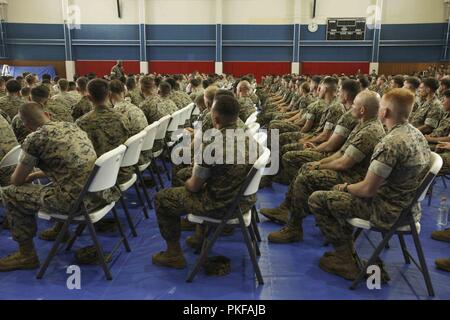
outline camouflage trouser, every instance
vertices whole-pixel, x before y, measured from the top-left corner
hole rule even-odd
[[[224,214],[224,210],[206,211],[202,203],[201,194],[193,193],[186,190],[185,187],[178,187],[161,190],[156,196],[155,205],[157,219],[162,237],[168,242],[174,242],[179,241],[181,232],[180,221],[180,217],[189,214],[205,216],[218,219],[222,218]]]
[[[268,110],[265,112],[260,112],[257,117],[257,121],[261,126],[265,126],[269,124],[276,116],[282,114],[274,108],[273,110]]]
[[[353,238],[353,228],[347,223],[347,219],[356,218],[360,218],[365,220],[369,220],[373,211],[377,207],[370,200],[366,199],[358,198],[348,193],[333,191],[316,191],[309,197],[308,204],[311,211],[315,216],[316,222],[327,241],[335,247],[345,245],[351,242]]]
[[[280,135],[281,134],[291,132],[299,132],[301,131],[301,127],[290,122],[281,120],[273,120],[275,121],[271,121],[269,127],[270,130],[278,129]]]
[[[37,227],[36,220],[36,215],[39,210],[62,213],[68,212],[73,201],[71,199],[54,188],[40,185],[27,184],[22,186],[8,186],[2,190],[3,200],[8,213],[11,217],[12,223],[11,227],[13,239],[19,243],[33,238],[36,234]]]
[[[299,226],[303,218],[304,218],[310,213],[308,205],[308,198],[314,191],[325,190],[331,190],[335,185],[344,183],[346,182],[351,183],[359,181],[361,179],[344,172],[339,172],[331,170],[308,170],[305,164],[298,172],[297,176],[291,183],[285,200],[286,204],[290,211],[290,217],[289,224],[293,226]]]
[[[446,152],[439,155],[443,158],[443,166],[440,172],[441,175],[450,175],[450,152]]]
[[[302,150],[300,151],[292,151],[282,154],[282,163],[280,177],[286,184],[290,184],[292,180],[296,177],[298,172],[304,164],[311,162],[319,161],[325,158],[331,154],[309,150]]]
[[[51,186],[45,186],[34,184],[28,184],[20,186],[9,186],[1,190],[3,201],[9,215],[12,221],[11,227],[13,239],[18,242],[22,242],[33,238],[36,234],[36,213],[41,210],[51,213],[67,214],[72,206],[75,199],[66,194],[62,193],[59,189]],[[118,200],[120,196],[120,192],[117,187],[100,193],[90,194],[85,198],[84,205],[89,212],[102,207],[108,203],[114,202]]]
[[[179,187],[184,186],[184,183],[191,177],[193,168],[191,165],[187,165],[181,164],[183,165],[173,166],[172,173],[172,187]]]
[[[11,167],[0,169],[0,187],[4,187],[10,185],[10,179],[15,169],[15,165],[14,167]]]

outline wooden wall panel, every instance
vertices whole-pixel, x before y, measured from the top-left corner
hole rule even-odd
[[[379,74],[390,75],[404,74],[407,75],[426,70],[430,66],[440,66],[444,63],[436,63],[380,63],[379,68]]]
[[[50,65],[54,66],[56,73],[59,77],[66,77],[66,71],[65,62],[63,61],[51,61],[31,60],[0,60],[0,64],[7,64],[13,66],[45,66]]]

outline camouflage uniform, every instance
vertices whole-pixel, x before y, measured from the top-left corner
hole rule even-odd
[[[123,67],[116,65],[111,69],[111,74],[115,76],[119,79],[125,76],[125,74],[123,70]]]
[[[18,142],[8,122],[1,116],[0,117],[0,160],[14,147],[18,145]],[[0,187],[5,186],[10,184],[10,178],[14,170],[14,167],[9,167],[0,169]]]
[[[71,110],[73,106],[77,104],[80,101],[78,100],[80,99],[76,98],[67,92],[60,92],[50,99],[58,102],[66,106],[67,108],[67,110]]]
[[[438,127],[440,120],[442,116],[442,106],[440,101],[435,97],[431,100],[427,100],[422,103],[417,110],[411,117],[410,123],[415,127],[419,127],[423,125],[428,125],[434,129]]]
[[[113,150],[125,142],[131,136],[130,125],[127,118],[118,112],[108,107],[98,107],[77,120],[76,123],[80,128],[86,132],[94,147],[96,153],[98,157],[109,151]],[[120,184],[127,181],[131,178],[132,172],[132,168],[121,168],[118,180]]]
[[[190,97],[186,93],[179,91],[172,91],[169,97],[177,106],[178,109],[181,109],[189,105],[192,101]]]
[[[241,108],[240,109],[239,118],[244,122],[246,121],[248,117],[256,111],[255,108],[254,104],[251,98],[247,96],[245,97],[240,97],[238,100],[239,103]]]
[[[352,241],[352,228],[345,220],[352,218],[360,218],[369,220],[377,227],[386,229],[392,226],[406,207],[411,203],[414,193],[430,165],[430,152],[427,141],[421,133],[411,125],[407,123],[395,126],[376,147],[372,156],[371,163],[368,170],[385,180],[375,196],[370,199],[359,198],[348,193],[335,191],[319,191],[312,194],[308,201],[310,210],[314,213],[317,222],[326,239],[335,247],[348,244]],[[417,205],[413,210],[415,219],[420,219],[420,209]]]
[[[73,122],[73,119],[69,108],[64,104],[59,101],[61,100],[48,100],[45,105],[44,109],[52,114],[52,120],[56,121],[69,122]]]
[[[248,147],[238,146],[236,139],[234,145],[234,154],[237,155],[244,152],[244,159],[246,159],[246,164],[216,164],[209,165],[204,163],[195,165],[193,172],[194,175],[200,178],[206,179],[206,185],[197,193],[192,193],[186,190],[185,187],[171,188],[160,191],[156,197],[156,213],[161,234],[164,239],[168,242],[174,242],[179,240],[181,231],[180,228],[180,217],[188,213],[220,219],[225,215],[228,207],[240,188],[252,166],[248,162]],[[243,212],[249,210],[256,200],[256,196],[252,195],[242,199],[240,206]],[[237,129],[237,124],[225,127],[220,130],[224,136],[227,129]],[[225,163],[226,155],[226,149],[224,145],[223,159]]]
[[[7,95],[7,96],[0,98],[0,110],[1,110],[8,115],[8,116],[11,121],[18,112],[20,106],[26,102],[19,96]]]
[[[12,219],[12,234],[15,241],[22,242],[32,239],[36,233],[36,213],[40,210],[56,213],[67,214],[79,195],[93,168],[97,158],[93,147],[86,134],[72,123],[62,122],[49,122],[41,127],[35,132],[29,135],[22,146],[22,152],[20,163],[30,168],[37,167],[45,173],[52,183],[47,185],[27,184],[20,186],[9,186],[2,190],[2,195],[8,211]],[[102,204],[102,199],[93,194],[88,196],[84,203],[88,211]]]
[[[140,90],[140,89],[137,88],[133,90],[129,92],[128,91],[127,97],[128,95],[131,99],[131,101],[134,105],[139,106],[145,99],[145,98],[142,94]]]
[[[440,172],[441,175],[450,175],[450,152],[448,151],[441,154],[439,155],[442,157],[443,161],[443,166]]]
[[[81,117],[85,114],[89,112],[93,109],[93,106],[91,102],[88,97],[89,96],[83,96],[78,103],[72,106],[71,111],[71,115],[74,121]]]
[[[293,227],[297,227],[301,224],[301,220],[309,214],[309,210],[307,202],[308,197],[315,191],[320,190],[329,190],[335,185],[346,182],[351,183],[355,183],[361,180],[365,175],[370,162],[370,158],[375,147],[384,136],[385,132],[381,122],[377,119],[373,119],[357,125],[339,152],[343,156],[347,156],[353,159],[356,163],[352,168],[346,171],[322,170],[310,170],[303,166],[298,172],[295,179],[291,182],[285,203],[289,209],[291,214],[289,224]]]
[[[445,137],[449,135],[450,133],[450,111],[446,111],[448,112],[443,112],[442,117],[437,128],[434,129],[431,135],[433,137]]]
[[[160,97],[156,95],[154,95],[147,97],[139,106],[139,107],[144,113],[146,117],[149,124],[151,124],[156,121],[157,121],[167,114],[165,114],[161,113],[158,107],[161,101]]]
[[[158,104],[158,110],[163,116],[168,115],[170,115],[179,110],[178,109],[177,105],[169,98],[167,97],[161,97],[161,101]]]

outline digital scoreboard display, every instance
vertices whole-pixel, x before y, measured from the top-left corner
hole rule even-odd
[[[329,18],[327,21],[327,40],[339,40],[350,41],[365,40],[366,18]]]

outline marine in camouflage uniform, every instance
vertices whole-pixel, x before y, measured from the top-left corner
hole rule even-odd
[[[93,106],[91,102],[88,97],[89,96],[83,96],[76,104],[72,106],[71,111],[71,115],[74,121],[75,121],[92,110]]]
[[[131,137],[130,124],[126,117],[113,109],[105,106],[95,106],[94,109],[77,120],[76,123],[80,128],[86,132],[94,147],[96,153],[98,157],[118,147]],[[132,175],[132,168],[121,168],[119,175],[118,182],[123,183],[129,180]],[[117,192],[116,202],[119,198],[120,194]]]
[[[243,148],[237,144],[237,139],[234,142],[234,155],[238,155],[244,152],[243,156],[246,160],[246,164],[227,164],[225,160],[227,151],[224,144],[223,153],[224,164],[195,164],[193,171],[193,175],[202,179],[206,179],[205,186],[199,192],[195,193],[190,192],[184,187],[171,188],[160,191],[156,196],[156,214],[161,234],[164,239],[168,244],[179,242],[181,231],[181,216],[188,214],[192,214],[220,219],[226,214],[228,207],[240,188],[252,166],[248,161],[248,146]],[[240,207],[243,212],[247,212],[256,201],[256,196],[252,195],[243,198],[240,203]],[[220,131],[225,137],[225,130],[238,128],[236,124],[221,127]],[[159,264],[162,257],[163,253],[154,255],[153,259],[154,263]],[[178,267],[184,267],[185,263],[180,263]]]
[[[1,116],[0,117],[0,160],[10,151],[19,144],[8,122]],[[11,176],[14,171],[14,167],[8,167],[6,168],[0,168],[0,187],[9,185]]]
[[[355,183],[361,180],[365,175],[369,166],[372,154],[376,146],[385,135],[384,127],[376,117],[363,122],[359,123],[352,132],[346,142],[337,154],[341,157],[345,156],[352,159],[355,164],[349,169],[342,171],[338,171],[327,169],[313,168],[309,168],[308,164],[304,165],[298,172],[295,179],[291,183],[283,205],[281,206],[289,208],[290,216],[287,226],[278,232],[271,233],[269,236],[269,241],[283,243],[301,240],[303,238],[302,221],[310,212],[308,205],[308,198],[314,191],[323,190],[331,190],[335,185],[343,183]]]
[[[80,96],[76,97],[70,94],[69,92],[65,91],[66,92],[61,92],[53,96],[51,99],[65,106],[69,113],[73,106],[77,104],[79,102]]]
[[[159,103],[158,104],[158,110],[163,116],[168,115],[170,115],[179,110],[176,104],[168,97],[161,97],[161,99]]]
[[[188,94],[187,93],[177,90],[172,90],[172,91],[169,96],[170,99],[176,104],[178,109],[181,109],[189,105],[192,101]]]
[[[44,109],[52,114],[52,120],[62,122],[72,122],[74,121],[69,108],[64,104],[59,101],[61,100],[48,100],[45,104]]]
[[[156,121],[157,121],[167,114],[165,113],[166,114],[161,113],[158,107],[162,100],[161,99],[158,95],[149,95],[139,106],[139,107],[144,113],[146,117],[149,124],[151,124]]]
[[[254,105],[254,104],[251,98],[247,96],[243,96],[238,99],[238,100],[241,107],[239,118],[244,122],[246,121],[248,117],[256,111]]]
[[[434,129],[436,129],[442,116],[442,107],[441,103],[436,96],[432,99],[423,101],[423,102],[414,113],[410,116],[410,122],[413,126],[418,127],[426,125]]]
[[[347,222],[348,219],[357,218],[368,220],[376,227],[384,229],[390,228],[396,221],[404,209],[411,204],[414,194],[430,165],[430,151],[426,140],[419,130],[407,123],[395,125],[385,138],[375,148],[368,171],[385,180],[374,197],[367,199],[357,197],[347,192],[334,191],[318,191],[312,194],[308,202],[310,210],[316,216],[316,221],[327,241],[334,246],[336,253],[321,258],[320,266],[328,270],[332,267],[336,273],[353,280],[357,272],[351,272],[351,266],[357,263],[351,259],[353,247],[352,228]],[[416,221],[420,219],[420,208],[417,204],[412,212]]]
[[[22,146],[21,165],[27,167],[31,171],[34,167],[38,167],[49,178],[52,183],[47,185],[27,184],[20,186],[9,186],[2,190],[2,196],[12,220],[11,228],[13,239],[19,243],[20,251],[0,260],[0,271],[6,271],[21,269],[35,268],[39,266],[39,260],[34,249],[33,240],[37,230],[36,215],[39,210],[67,214],[81,192],[94,165],[97,158],[93,147],[86,134],[73,123],[61,122],[47,122],[40,127],[27,138]],[[86,198],[85,204],[87,209],[91,210],[102,204],[103,200],[95,195],[91,195]]]
[[[18,112],[20,106],[26,102],[22,99],[22,97],[15,95],[7,95],[7,96],[0,98],[0,110],[1,110],[8,115],[9,119],[13,119],[14,117]]]
[[[128,92],[128,95],[131,99],[131,103],[132,103],[137,106],[140,106],[143,101],[144,103],[145,98],[139,88],[135,88],[134,90]]]

